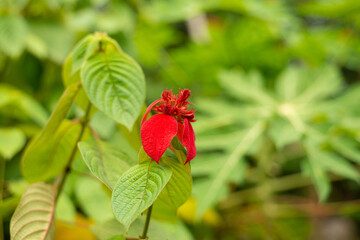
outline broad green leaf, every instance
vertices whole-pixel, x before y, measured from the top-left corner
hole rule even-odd
[[[115,186],[121,175],[126,171],[132,166],[136,164],[136,160],[132,158],[118,148],[108,143],[103,142],[99,140],[97,140],[90,142],[80,142],[78,146],[81,153],[84,161],[92,173],[112,190]]]
[[[22,52],[25,46],[26,40],[27,30],[27,26],[25,21],[22,17],[13,15],[4,15],[0,17],[0,50],[6,54],[12,57],[18,57]]]
[[[243,72],[237,71],[221,71],[218,76],[223,88],[230,94],[234,97],[240,100],[246,100],[262,104],[269,105],[275,105],[276,103],[273,97],[269,95],[266,91],[258,86],[247,81],[247,76]]]
[[[54,177],[61,173],[69,160],[73,150],[76,146],[77,141],[81,130],[81,125],[79,122],[75,122],[64,120],[58,128],[53,132],[49,132],[35,139],[35,141],[31,142],[23,155],[21,169],[25,179],[30,182],[45,181]],[[42,137],[42,136],[50,135],[46,137]]]
[[[243,138],[235,148],[226,161],[222,162],[217,173],[212,180],[207,183],[204,187],[207,192],[200,197],[197,212],[197,217],[201,217],[206,210],[214,205],[220,196],[221,190],[228,179],[230,174],[236,165],[243,155],[247,153],[252,146],[261,135],[264,130],[265,126],[264,122],[257,122],[253,127],[249,129]]]
[[[331,190],[331,186],[329,180],[326,175],[326,173],[316,161],[316,159],[311,159],[310,157],[309,161],[304,161],[303,164],[303,171],[305,171],[309,173],[312,180],[313,181],[319,197],[319,202],[324,202],[328,197]]]
[[[78,204],[83,212],[92,219],[96,221],[105,221],[113,218],[113,215],[111,207],[111,197],[107,189],[101,182],[94,178],[88,177],[81,177],[76,181],[75,186],[75,194]]]
[[[142,70],[136,62],[125,54],[116,52],[108,53],[100,53],[93,56],[86,61],[81,72],[81,79],[85,90],[91,102],[101,111],[114,120],[131,130],[134,123],[138,117],[142,108],[143,103],[145,99],[145,80]]]
[[[172,176],[168,183],[163,190],[155,202],[152,215],[158,219],[171,220],[175,220],[167,217],[175,216],[178,208],[190,197],[192,188],[192,180],[190,172],[190,164],[185,165],[177,159],[172,158],[165,156],[163,156],[160,161],[164,164],[168,166],[172,169]]]
[[[15,154],[21,150],[24,145],[26,141],[26,137],[22,131],[16,128],[0,128],[0,156],[5,159],[11,159]]]
[[[112,206],[114,214],[118,221],[124,225],[126,229],[129,229],[130,224],[144,211],[154,203],[162,190],[168,182],[172,174],[172,169],[166,165],[158,164],[153,161],[151,162],[145,162],[131,168],[121,176],[113,191],[112,200]]]
[[[10,226],[10,230],[11,240],[26,240],[30,239],[35,240],[49,240],[54,239],[54,234],[55,230],[54,221],[55,195],[55,189],[51,186],[44,183],[36,183],[29,186],[25,191],[18,206],[11,219]]]
[[[79,70],[84,62],[91,56],[98,47],[99,43],[101,39],[95,35],[89,35],[86,37],[77,44],[73,50],[71,56],[71,62],[72,66],[71,70],[71,74],[73,74]]]
[[[343,158],[338,156],[333,153],[326,151],[322,150],[315,145],[314,143],[308,142],[305,145],[309,157],[312,161],[316,161],[319,166],[326,170],[328,170],[332,171],[332,172],[353,180],[357,182],[359,182],[360,178],[360,176],[358,172],[355,167]]]

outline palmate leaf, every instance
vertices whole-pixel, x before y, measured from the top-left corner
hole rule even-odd
[[[165,165],[157,163],[153,161],[151,162],[144,162],[131,168],[126,172],[122,176],[117,183],[113,191],[112,200],[112,206],[114,214],[118,221],[124,225],[127,231],[132,222],[144,211],[154,203],[162,190],[168,182],[172,174],[172,169]]]
[[[207,192],[198,198],[199,203],[197,211],[197,216],[201,217],[206,210],[214,205],[221,195],[223,187],[226,182],[229,178],[232,171],[238,162],[241,158],[252,146],[256,140],[260,137],[265,126],[264,122],[258,122],[250,128],[244,136],[240,143],[238,144],[228,158],[223,163],[219,168],[218,172],[212,180],[213,181],[207,181],[203,187]]]
[[[25,191],[18,206],[11,219],[10,226],[10,230],[11,240],[49,240],[54,239],[54,234],[55,228],[54,223],[55,191],[53,187],[44,183],[34,183],[36,184],[29,185]]]
[[[84,160],[90,171],[100,180],[105,184],[112,190],[115,186],[120,176],[132,166],[136,164],[136,160],[132,158],[118,148],[108,143],[103,142],[99,140],[97,140],[90,142],[80,142],[78,146]]]
[[[117,52],[112,52],[110,53],[100,53],[93,56],[86,61],[81,72],[81,79],[85,90],[91,102],[101,111],[114,120],[131,130],[134,123],[138,117],[142,108],[143,103],[145,99],[145,79],[142,70],[135,61],[125,54]]]

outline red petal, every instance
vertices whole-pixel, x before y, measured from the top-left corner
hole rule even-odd
[[[178,125],[177,127],[177,122],[172,116],[163,114],[159,114],[153,116],[148,120],[143,123],[141,130],[141,134],[142,144],[146,153],[153,159],[158,162],[160,158],[169,146],[174,136],[176,136]]]
[[[180,142],[183,143],[184,126],[184,124],[179,122],[178,122],[178,127],[177,136]]]
[[[183,143],[187,150],[187,159],[185,163],[189,162],[190,161],[196,156],[196,152],[195,139],[195,135],[194,131],[190,122],[187,118],[185,118],[184,123],[184,128],[183,139],[182,143]]]

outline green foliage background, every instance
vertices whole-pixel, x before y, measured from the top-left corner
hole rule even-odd
[[[307,1],[263,0],[133,0],[124,1],[95,0],[0,0],[0,155],[6,162],[4,202],[0,205],[0,210],[7,224],[26,185],[20,170],[20,161],[25,144],[42,129],[64,89],[61,72],[66,57],[77,42],[91,32],[105,32],[119,43],[122,49],[140,64],[145,74],[147,104],[159,98],[162,89],[190,88],[198,121],[194,125],[197,136],[198,155],[191,163],[194,183],[192,199],[197,207],[187,204],[179,214],[182,222],[179,228],[159,225],[168,223],[159,222],[154,228],[168,228],[169,238],[177,231],[183,234],[180,239],[307,239],[311,236],[327,239],[319,235],[329,219],[341,221],[350,219],[350,226],[360,227],[359,209],[360,115],[360,2],[356,0],[311,0]],[[96,185],[92,178],[74,173],[66,186],[66,194],[61,195],[57,219],[73,222],[76,211],[96,222],[92,229],[97,236],[106,236],[104,229],[116,228],[111,219],[110,196],[100,184]],[[96,113],[90,122],[101,138],[127,151],[128,156],[136,157],[140,140],[127,135],[137,136],[104,115]],[[70,117],[80,116],[82,109],[81,99],[77,99],[70,112]],[[79,155],[72,168],[79,172],[88,171]],[[319,200],[323,203],[315,209],[309,208]],[[104,206],[101,211],[94,206]],[[359,234],[349,229],[349,234]]]

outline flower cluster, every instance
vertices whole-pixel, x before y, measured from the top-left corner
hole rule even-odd
[[[191,123],[191,122],[195,122],[194,117],[195,111],[188,108],[191,103],[186,100],[192,95],[188,89],[180,90],[178,95],[172,94],[172,90],[164,90],[161,98],[149,105],[142,120],[141,133],[142,144],[146,153],[153,159],[158,162],[161,157],[169,146],[173,138],[177,136],[180,141],[187,150],[187,156],[186,163],[193,159],[196,155],[195,136]],[[148,115],[152,109],[157,114],[146,120]]]

